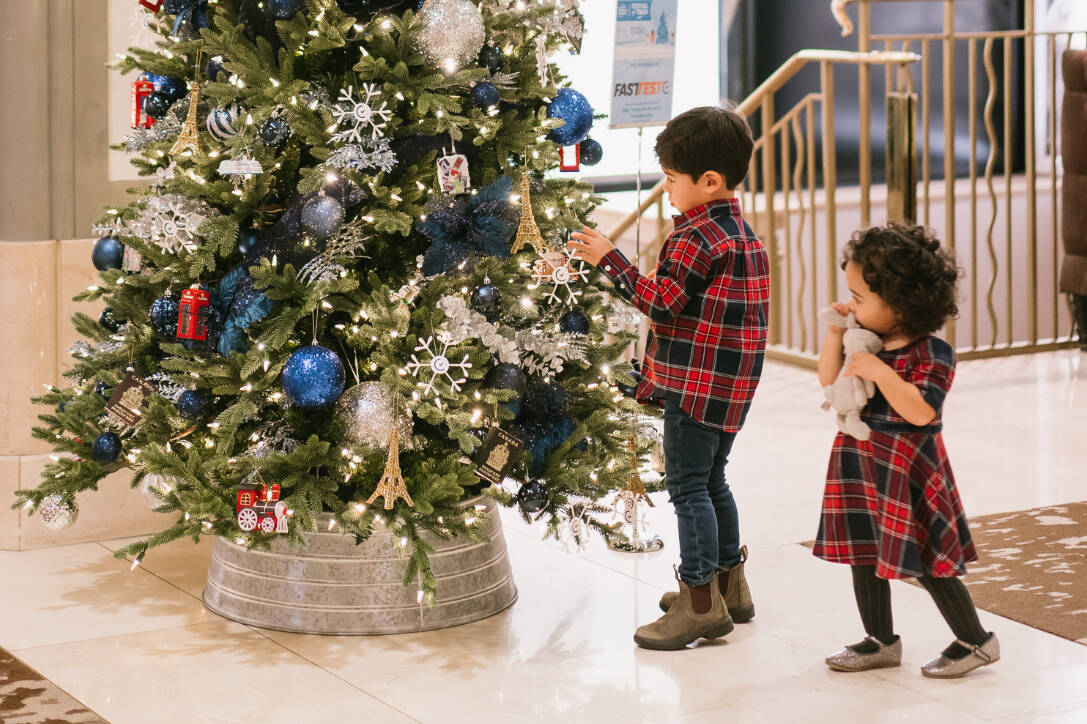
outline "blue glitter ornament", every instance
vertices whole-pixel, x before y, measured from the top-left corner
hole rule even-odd
[[[124,245],[117,239],[113,237],[101,237],[95,244],[92,253],[92,263],[97,270],[104,271],[111,269],[121,269],[124,252]]]
[[[156,119],[160,119],[166,116],[173,102],[170,96],[163,92],[159,91],[154,91],[144,98],[143,103],[143,109],[147,116]]]
[[[97,436],[92,445],[92,453],[95,460],[102,464],[109,464],[115,462],[122,450],[122,444],[119,436],[112,432],[106,432]]]
[[[318,195],[306,203],[302,210],[300,219],[303,230],[315,236],[320,240],[326,240],[336,233],[342,224],[345,214],[344,206],[332,196]]]
[[[547,138],[564,146],[576,145],[586,138],[590,131],[593,123],[593,110],[584,95],[570,88],[561,88],[547,110],[548,117],[564,120],[565,124],[561,127],[550,131]]]
[[[187,86],[184,79],[166,76],[156,75],[151,79],[154,85],[154,90],[162,93],[175,102],[185,96],[187,91]]]
[[[176,336],[178,319],[180,310],[178,298],[169,295],[156,299],[152,304],[149,311],[149,320],[153,329],[159,334],[172,339]]]
[[[598,141],[588,138],[580,143],[580,160],[583,165],[589,166],[593,166],[597,164],[602,160],[603,152],[601,144]]]
[[[487,82],[481,82],[476,84],[472,90],[471,96],[473,104],[479,108],[485,110],[498,104],[500,100],[500,96],[498,88],[494,84]]]
[[[184,418],[191,420],[196,420],[202,417],[206,414],[208,405],[208,399],[201,391],[195,390],[185,390],[178,398],[175,404],[178,411]]]
[[[94,393],[107,400],[111,395],[110,389],[109,389],[107,384],[103,381],[99,381],[93,389]]]
[[[272,18],[278,20],[289,20],[302,9],[303,3],[299,0],[266,0],[267,11]]]
[[[589,333],[590,323],[589,319],[585,314],[579,310],[571,310],[563,315],[559,321],[559,327],[562,332],[576,334],[585,334]]]
[[[268,118],[260,126],[258,130],[258,136],[265,145],[277,147],[283,145],[286,141],[290,134],[290,129],[286,121],[280,118]]]
[[[337,400],[344,389],[345,379],[344,367],[334,351],[316,344],[298,350],[289,357],[282,373],[284,392],[292,404],[304,409],[319,409],[329,406]]]

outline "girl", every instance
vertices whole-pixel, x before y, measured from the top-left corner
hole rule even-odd
[[[851,564],[855,597],[867,638],[825,659],[831,669],[851,672],[901,664],[901,640],[893,632],[889,579],[915,577],[930,594],[957,639],[936,658],[921,667],[923,676],[952,679],[1000,659],[996,635],[983,630],[971,597],[959,578],[976,554],[942,440],[940,410],[953,378],[955,359],[951,346],[932,335],[957,313],[956,285],[959,275],[952,258],[923,227],[892,224],[856,232],[844,250],[842,263],[852,295],[848,304],[833,305],[842,315],[852,312],[860,325],[880,335],[884,346],[879,354],[858,354],[844,374],[872,381],[877,388],[861,415],[872,431],[870,440],[862,442],[840,432],[834,440],[814,555],[829,561]],[[831,384],[843,365],[842,327],[831,327],[823,344],[817,368],[821,385]]]

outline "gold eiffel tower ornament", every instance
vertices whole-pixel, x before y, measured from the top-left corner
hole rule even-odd
[[[190,103],[186,119],[175,143],[169,151],[169,156],[176,156],[189,149],[193,155],[203,154],[203,150],[199,140],[199,125],[197,119],[197,109],[199,101],[199,78],[195,78],[193,83],[193,87],[190,93]]]
[[[520,222],[511,253],[517,253],[527,245],[531,245],[538,254],[543,254],[549,250],[537,225],[533,215],[530,197],[530,181],[527,168],[521,179],[521,213]]]
[[[628,439],[628,449],[631,459],[631,465],[626,490],[631,492],[636,499],[640,498],[646,502],[650,507],[655,507],[645,488],[638,469],[637,442],[635,436],[631,435]]]
[[[384,498],[384,509],[391,510],[397,498],[403,498],[409,506],[414,507],[414,503],[407,490],[401,473],[399,461],[399,434],[394,424],[390,434],[388,459],[383,475],[375,491],[366,502],[371,505],[378,497]]]

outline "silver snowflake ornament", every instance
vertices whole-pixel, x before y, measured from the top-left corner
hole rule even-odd
[[[577,299],[584,292],[572,288],[571,284],[576,281],[586,282],[589,272],[582,260],[575,258],[570,249],[564,248],[560,251],[548,251],[541,255],[535,263],[533,270],[533,279],[537,286],[553,285],[545,299],[551,303],[559,302],[563,304],[576,305]],[[566,298],[562,299],[561,292],[565,293]]]
[[[436,406],[441,409],[441,394],[443,387],[438,384],[443,376],[448,382],[449,392],[454,393],[461,391],[461,387],[467,380],[467,370],[473,366],[467,352],[459,363],[451,361],[448,356],[448,350],[453,344],[452,339],[444,333],[437,335],[437,344],[441,346],[440,352],[437,345],[433,351],[430,348],[436,337],[429,337],[415,348],[414,352],[425,352],[428,358],[422,361],[415,354],[411,355],[411,362],[405,365],[415,378],[426,371],[431,372],[428,380],[417,381],[417,387],[421,388],[423,395],[433,394]],[[452,377],[454,372],[461,376],[457,378]]]
[[[359,97],[356,101],[353,85],[342,90],[332,110],[335,120],[335,127],[344,126],[344,129],[333,134],[332,141],[347,143],[362,143],[364,131],[368,133],[370,140],[376,140],[384,135],[384,129],[391,116],[391,111],[387,106],[375,84],[363,83],[359,89]],[[375,98],[381,101],[379,107]]]

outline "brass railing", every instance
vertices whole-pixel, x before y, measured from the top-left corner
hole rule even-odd
[[[882,186],[872,186],[872,65],[883,65],[887,91],[918,98],[917,126],[902,137],[920,139],[920,159],[916,190],[917,221],[931,227],[954,251],[966,275],[961,291],[960,319],[945,331],[963,358],[1052,349],[1070,344],[1071,319],[1056,282],[1060,257],[1060,184],[1057,109],[1059,47],[1083,31],[1036,31],[1033,0],[1026,0],[1024,29],[978,32],[955,31],[955,0],[922,0],[943,3],[942,33],[906,35],[872,35],[871,4],[905,0],[834,0],[833,10],[847,35],[853,30],[845,6],[857,4],[858,52],[799,51],[737,107],[748,116],[759,115],[755,154],[742,194],[745,213],[766,244],[773,266],[769,353],[774,357],[811,366],[818,352],[816,311],[838,295],[841,273],[836,262],[840,247],[853,228],[885,220],[888,214],[881,204]],[[844,63],[858,68],[860,124],[858,189],[839,189],[837,181],[833,70]],[[955,52],[965,45],[968,62],[970,172],[956,179]],[[655,185],[638,208],[609,231],[615,239],[656,206],[658,215],[655,237],[643,246],[638,265],[652,266],[668,228],[663,213],[663,183]],[[819,88],[780,116],[775,114],[775,94],[807,63],[820,63]],[[1023,103],[1025,156],[1020,158],[1022,173],[1015,173],[1011,114],[1016,103]],[[941,161],[932,143],[933,118],[941,119],[944,133],[942,195],[933,183],[933,167]],[[1013,97],[1012,50],[1022,48],[1024,80],[1021,93]],[[1037,147],[1036,102],[1045,99],[1044,143]],[[933,102],[932,67],[942,67],[943,87],[939,107]],[[1037,58],[1045,59],[1044,98],[1035,98]],[[978,167],[979,129],[983,124],[987,151],[983,169]],[[886,167],[894,171],[913,156],[892,157],[890,143]],[[980,87],[988,91],[983,110],[973,101]],[[821,120],[822,154],[817,154],[816,118]],[[999,74],[994,59],[998,45],[1004,54]],[[1003,135],[996,132],[997,109],[1002,112]],[[1003,148],[1003,176],[997,173],[997,160]],[[933,207],[943,203],[943,213],[935,219]],[[970,203],[960,214],[956,203]],[[815,187],[820,169],[823,185]]]

